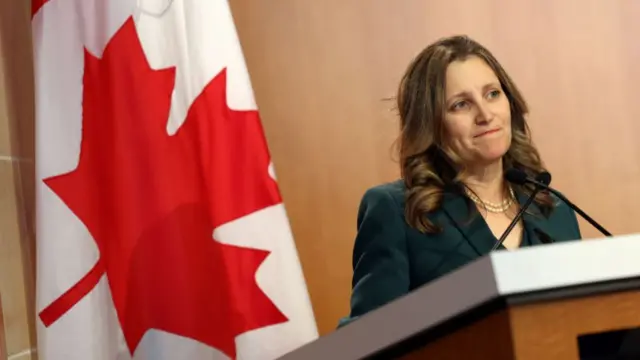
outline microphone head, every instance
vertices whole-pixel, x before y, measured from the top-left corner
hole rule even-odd
[[[523,170],[516,168],[509,168],[505,173],[505,179],[510,182],[519,185],[523,185],[527,183],[532,181],[528,175]],[[551,175],[548,171],[544,171],[536,175],[534,181],[546,185],[544,186],[549,186],[551,179]]]
[[[524,185],[527,181],[528,176],[527,175],[523,170],[516,168],[511,168],[506,171],[504,176],[506,180],[512,183],[519,185]]]
[[[543,171],[536,176],[536,180],[541,183],[547,186],[549,186],[549,185],[551,181],[551,175],[549,172],[545,171]]]

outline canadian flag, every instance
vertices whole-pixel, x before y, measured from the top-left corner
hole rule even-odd
[[[276,180],[228,0],[34,0],[32,21],[36,78],[37,276],[38,350],[40,360],[209,359],[273,359],[317,338],[317,329],[300,264]]]

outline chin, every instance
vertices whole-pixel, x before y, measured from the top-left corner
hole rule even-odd
[[[490,164],[498,162],[500,162],[506,154],[508,149],[497,149],[494,151],[490,151],[484,152],[481,156],[481,160],[483,163]]]
[[[482,152],[482,157],[487,160],[492,161],[496,161],[501,159],[505,156],[508,151],[510,147],[510,142],[501,142],[497,144],[493,144],[493,146],[489,146],[485,148]]]

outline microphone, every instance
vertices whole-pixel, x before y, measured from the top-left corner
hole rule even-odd
[[[546,172],[542,172],[536,176],[536,182],[541,185],[535,184],[535,189],[529,196],[507,228],[503,233],[497,242],[493,245],[492,251],[497,249],[502,244],[518,222],[522,217],[524,213],[530,206],[538,192],[547,187],[551,181],[551,177],[550,173]],[[511,181],[509,177],[517,176],[521,177],[521,174],[511,175],[509,171],[506,171],[505,177],[508,181],[520,184],[519,182]],[[523,173],[526,179],[526,173],[522,172]],[[525,181],[521,182],[524,183]]]
[[[538,178],[534,179],[530,178],[523,170],[512,168],[505,173],[505,178],[509,181],[521,185],[528,183],[535,185],[537,188],[541,188],[547,190],[555,195],[598,230],[604,235],[611,238],[613,235],[588,215],[584,211],[574,204],[558,191],[541,182]]]

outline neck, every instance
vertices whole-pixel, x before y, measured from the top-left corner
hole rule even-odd
[[[505,190],[504,171],[503,173],[502,161],[501,161],[487,165],[467,169],[468,175],[464,182],[477,196],[484,201],[499,203],[504,199]]]

